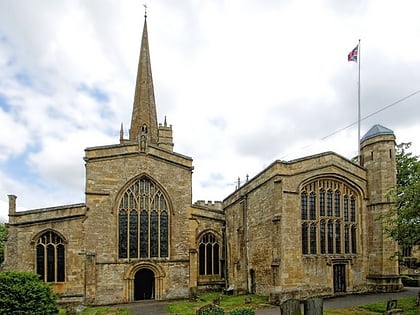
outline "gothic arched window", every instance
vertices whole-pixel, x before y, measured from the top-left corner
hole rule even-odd
[[[212,233],[208,232],[208,233],[204,234],[201,239],[199,243],[199,275],[220,275],[219,245],[216,236]]]
[[[168,257],[169,250],[168,249],[169,212],[168,203],[164,194],[155,184],[146,178],[142,177],[134,182],[123,194],[119,203],[118,221],[119,231],[119,247],[118,254],[119,258],[155,258],[159,257],[164,258]]]
[[[355,190],[344,182],[332,179],[319,179],[311,182],[302,187],[300,193],[302,255],[306,255],[323,254],[321,255],[342,254],[357,254],[357,195]]]
[[[47,231],[40,236],[36,242],[36,272],[40,277],[42,281],[49,282],[65,282],[65,247],[63,239],[56,233],[52,231]]]

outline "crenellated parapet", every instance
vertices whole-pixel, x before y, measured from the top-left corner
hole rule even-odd
[[[222,201],[209,201],[199,200],[194,203],[194,206],[204,208],[206,208],[210,210],[219,210],[219,211],[223,210],[223,205]]]

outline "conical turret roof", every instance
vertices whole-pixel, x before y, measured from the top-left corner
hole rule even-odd
[[[390,129],[378,124],[376,124],[362,137],[360,141],[361,143],[365,141],[366,140],[379,135],[394,135],[394,132]]]

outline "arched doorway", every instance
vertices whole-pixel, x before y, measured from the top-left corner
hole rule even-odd
[[[151,270],[146,268],[142,268],[136,272],[134,279],[134,300],[149,300],[155,298],[155,273]]]

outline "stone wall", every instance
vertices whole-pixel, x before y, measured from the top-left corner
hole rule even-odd
[[[74,301],[79,302],[83,301],[84,291],[84,257],[83,232],[82,223],[85,218],[86,209],[84,204],[78,204],[65,206],[40,209],[20,212],[10,213],[8,227],[9,234],[8,239],[5,245],[5,256],[4,269],[36,272],[35,250],[36,242],[39,236],[46,231],[50,230],[62,236],[65,244],[66,269],[65,273],[66,275],[65,282],[60,282],[52,283],[53,290],[61,295],[63,301]]]
[[[358,231],[358,241],[360,252],[355,255],[344,254],[334,255],[302,255],[301,234],[300,188],[304,184],[318,178],[333,179],[338,182],[344,182],[352,187],[358,196],[357,221],[361,223],[364,215],[366,187],[365,172],[362,168],[333,153],[327,153],[289,162],[275,162],[238,190],[225,199],[226,230],[229,272],[228,283],[235,286],[237,291],[254,292],[265,295],[278,292],[301,292],[303,296],[308,292],[327,295],[333,294],[333,265],[338,262],[346,264],[347,292],[366,291],[366,275],[365,242],[361,227]]]
[[[140,266],[153,270],[155,274],[160,273],[156,288],[156,299],[180,298],[188,296],[189,280],[189,209],[191,205],[191,182],[192,160],[187,157],[151,146],[149,145],[143,153],[135,143],[127,143],[119,145],[93,148],[86,149],[86,204],[88,209],[87,218],[84,224],[85,232],[85,245],[87,250],[95,254],[95,273],[89,274],[87,281],[92,284],[92,296],[87,298],[95,304],[106,304],[132,301],[134,296],[133,289],[134,273],[130,271]],[[165,195],[169,205],[169,257],[156,259],[122,259],[118,257],[118,203],[122,193],[140,176],[145,176],[155,183]],[[89,280],[90,276],[96,279]],[[125,276],[131,272],[131,276]]]

